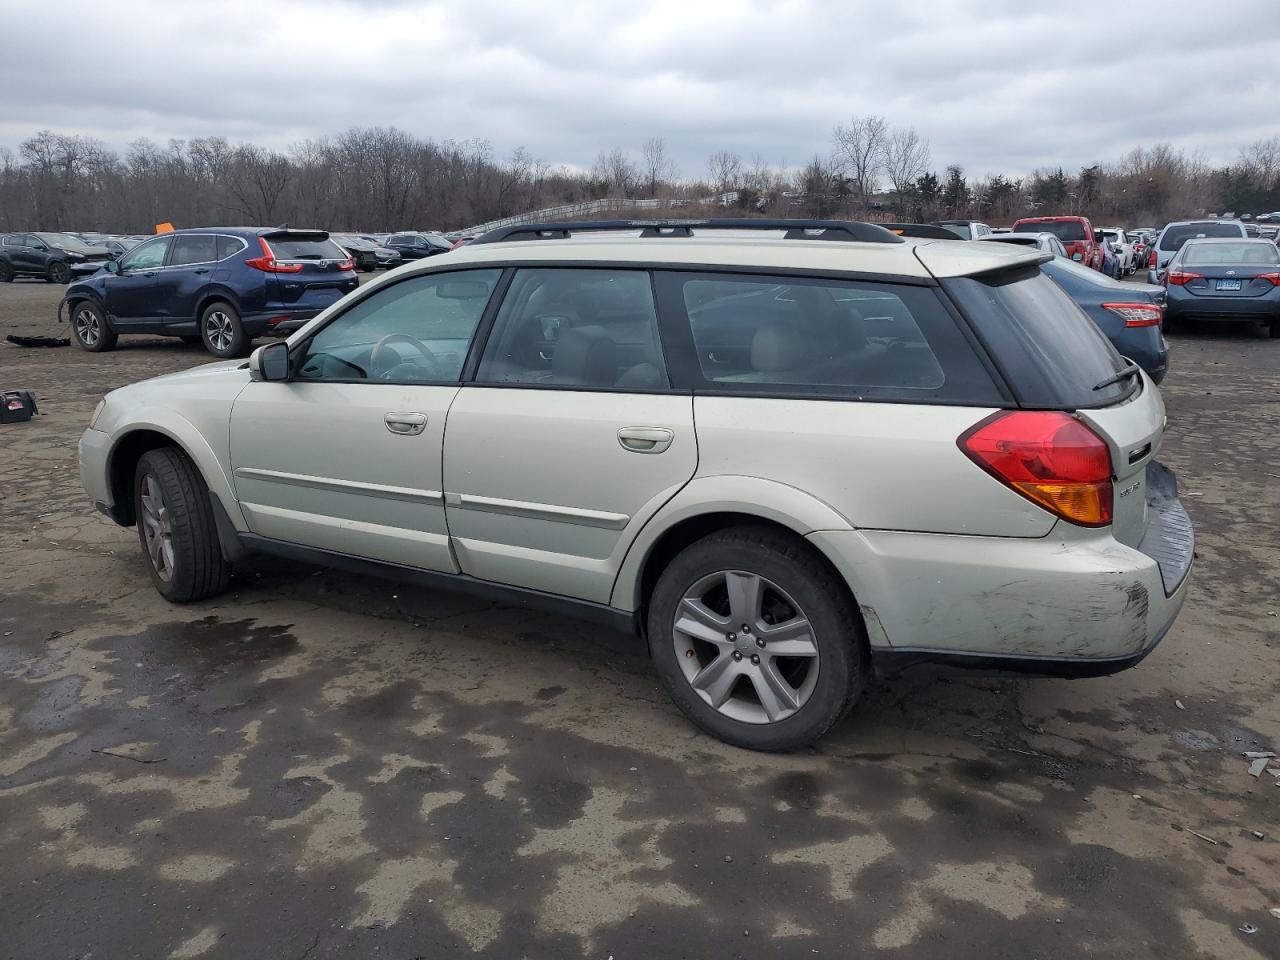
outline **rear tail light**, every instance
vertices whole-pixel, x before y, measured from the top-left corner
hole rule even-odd
[[[1089,527],[1106,526],[1112,522],[1112,473],[1110,452],[1105,442],[1084,423],[1062,412],[1003,411],[980,422],[960,436],[956,442],[962,452],[986,472],[1027,499],[1059,517],[1077,525]]]
[[[1203,279],[1203,275],[1198,273],[1179,270],[1170,270],[1167,275],[1167,280],[1169,284],[1181,286],[1193,280],[1199,279]]]
[[[1140,327],[1159,326],[1162,321],[1163,311],[1159,306],[1145,303],[1102,303],[1102,307],[1118,315],[1124,319],[1126,327]]]
[[[274,273],[300,273],[303,269],[303,263],[282,263],[276,260],[273,252],[264,238],[260,236],[258,239],[262,253],[261,257],[252,258],[245,261],[246,265],[265,272]]]
[[[354,261],[351,257],[347,259],[339,262],[335,265],[339,271],[348,271],[354,269]]]
[[[1274,286],[1280,286],[1280,272],[1273,272],[1271,273],[1261,274],[1256,279],[1269,282]]]
[[[1157,256],[1154,247],[1149,253],[1147,265],[1149,269],[1155,269],[1157,266]]]

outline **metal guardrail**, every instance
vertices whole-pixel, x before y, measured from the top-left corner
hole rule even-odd
[[[460,230],[449,232],[455,234],[477,235],[494,229],[537,222],[560,222],[587,215],[624,210],[645,210],[677,208],[695,204],[709,205],[714,204],[729,205],[736,201],[737,194],[728,194],[720,196],[695,199],[647,199],[607,198],[571,204],[558,205],[488,222]]]

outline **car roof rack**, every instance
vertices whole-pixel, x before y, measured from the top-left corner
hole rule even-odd
[[[784,239],[826,240],[851,242],[902,243],[902,238],[878,225],[856,221],[792,219],[738,218],[714,218],[697,220],[620,220],[521,224],[489,230],[472,241],[472,245],[490,243],[532,240],[567,239],[578,233],[640,230],[641,238],[694,237],[694,231],[719,230],[784,231]]]

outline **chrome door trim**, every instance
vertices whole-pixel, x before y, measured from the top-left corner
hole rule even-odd
[[[500,514],[616,530],[624,529],[630,520],[629,515],[549,504],[535,503],[446,492],[445,497],[448,508],[467,509]]]
[[[443,504],[443,494],[438,491],[347,481],[334,478],[326,478],[255,468],[242,467],[234,469],[236,479],[248,479],[306,487],[334,492],[347,493],[386,499],[433,504]]]

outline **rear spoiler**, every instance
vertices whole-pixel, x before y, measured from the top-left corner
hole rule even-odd
[[[293,229],[285,227],[274,229],[261,235],[265,240],[280,239],[286,239],[320,241],[329,239],[329,232],[321,230]]]

